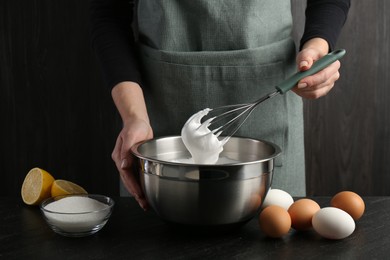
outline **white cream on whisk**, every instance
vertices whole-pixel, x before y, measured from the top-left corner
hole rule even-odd
[[[209,124],[208,123],[204,124],[201,123],[201,119],[208,114],[212,110],[207,108],[198,112],[190,117],[182,128],[181,135],[184,144],[192,156],[193,163],[200,164],[214,164],[219,160],[219,155],[223,150],[223,146],[227,141],[220,141],[216,135],[208,128]]]

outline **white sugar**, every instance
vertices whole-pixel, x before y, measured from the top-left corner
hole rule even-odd
[[[94,211],[98,211],[108,207],[107,205],[96,200],[88,197],[74,196],[70,197],[66,197],[57,201],[55,201],[43,207],[47,210],[55,212],[66,213],[78,213]]]
[[[76,196],[68,197],[52,202],[44,207],[45,211],[44,213],[49,223],[59,229],[66,232],[86,232],[106,223],[109,215],[109,206],[94,199],[88,197]]]

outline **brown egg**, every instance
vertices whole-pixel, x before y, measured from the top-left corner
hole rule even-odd
[[[343,210],[349,214],[355,220],[356,220],[360,219],[363,214],[365,210],[365,204],[362,198],[357,194],[353,192],[349,191],[343,191],[338,193],[332,198],[330,203],[332,207],[335,207]]]
[[[272,205],[267,207],[260,213],[259,218],[259,224],[260,228],[267,236],[275,238],[279,238],[283,236],[288,233],[291,227],[291,220],[290,216],[287,211],[283,207]]]
[[[290,215],[292,223],[292,227],[296,230],[306,230],[312,227],[312,218],[315,213],[319,210],[320,210],[320,207],[317,202],[314,201],[310,199],[304,198],[305,199],[300,199],[296,201],[289,207],[288,212]]]

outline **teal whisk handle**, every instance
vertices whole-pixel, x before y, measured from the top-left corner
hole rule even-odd
[[[300,80],[308,76],[312,75],[325,68],[337,60],[338,60],[344,56],[346,52],[344,49],[340,49],[332,52],[324,56],[313,64],[311,68],[309,70],[298,72],[293,75],[281,83],[277,86],[276,87],[279,93],[283,94],[288,91],[292,89]]]

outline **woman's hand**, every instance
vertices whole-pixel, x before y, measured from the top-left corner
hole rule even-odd
[[[135,163],[135,159],[130,150],[132,146],[138,142],[151,139],[153,138],[153,131],[150,125],[142,90],[138,84],[133,82],[122,82],[114,87],[112,91],[112,96],[116,106],[122,118],[123,123],[123,127],[118,137],[112,154],[112,158],[120,174],[121,179],[125,187],[137,201],[141,208],[145,210],[149,207],[146,199],[140,186],[139,177]]]
[[[153,138],[153,133],[152,129],[148,123],[142,120],[138,119],[132,120],[134,121],[126,122],[117,139],[114,149],[112,153],[112,157],[119,172],[122,182],[127,190],[132,194],[139,204],[141,208],[145,210],[148,208],[148,204],[140,186],[139,179],[134,156],[131,154],[130,149],[131,147],[138,142],[151,139]]]
[[[333,87],[335,83],[340,77],[339,70],[341,64],[338,60],[330,65],[326,68],[313,75],[306,77],[298,82],[297,86],[292,89],[295,93],[304,98],[311,99],[316,99],[326,95]],[[329,49],[328,43],[324,40],[320,38],[314,38],[305,43],[302,49],[298,54],[296,58],[297,66],[300,71],[306,71],[312,66],[314,62],[322,57],[328,53]]]

